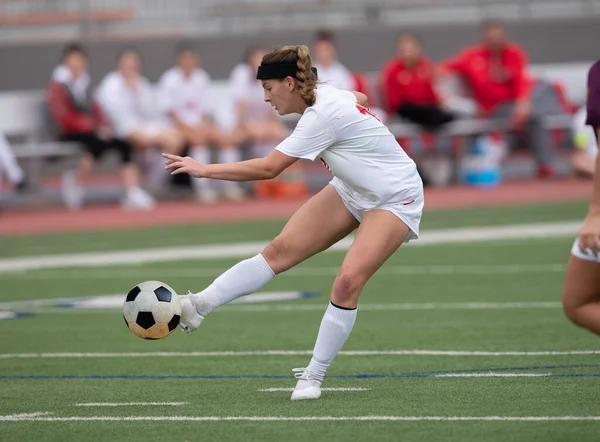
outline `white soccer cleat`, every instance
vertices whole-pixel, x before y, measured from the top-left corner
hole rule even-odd
[[[236,202],[239,202],[244,200],[246,196],[244,190],[240,187],[234,184],[232,185],[227,185],[222,191],[224,197],[228,200]]]
[[[181,307],[182,311],[179,325],[181,330],[187,333],[190,333],[198,328],[201,324],[205,317],[205,315],[201,315],[197,310],[198,296],[190,292],[188,295],[181,295],[180,298]]]
[[[155,201],[150,194],[146,192],[139,187],[135,187],[127,192],[125,196],[121,202],[122,207],[126,210],[152,210],[155,206]]]
[[[291,400],[303,400],[318,399],[321,395],[321,387],[322,379],[318,379],[318,377],[305,368],[293,368],[294,377],[298,379],[297,385],[292,393]]]
[[[209,188],[205,188],[197,190],[196,195],[197,200],[202,204],[208,205],[212,205],[217,203],[219,198],[218,192],[216,190]]]

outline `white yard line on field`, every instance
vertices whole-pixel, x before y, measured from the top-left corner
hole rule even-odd
[[[257,356],[307,356],[312,355],[312,350],[262,350],[258,351],[224,351],[190,352],[132,352],[108,353],[0,353],[0,359],[26,359],[69,358],[132,358],[149,357],[154,358],[163,357],[167,358],[178,357],[234,357]],[[479,357],[526,356],[559,356],[582,355],[600,355],[600,350],[543,351],[498,351],[456,350],[348,350],[339,352],[339,356],[458,356],[462,357],[475,356]]]
[[[554,301],[534,301],[528,302],[514,301],[512,302],[465,302],[443,303],[436,302],[422,303],[367,303],[359,305],[360,311],[387,311],[452,310],[541,309],[554,309],[561,308],[562,303]],[[109,309],[122,309],[124,294],[116,294],[85,298],[61,298],[34,300],[18,301],[0,303],[0,310],[16,310],[47,309],[42,311],[46,313],[65,313],[77,311],[74,307],[88,311],[103,311]],[[327,300],[322,303],[300,304],[253,304],[248,302],[236,302],[216,311],[216,313],[239,312],[301,312],[324,311]],[[288,292],[272,292],[263,294],[259,293],[250,296],[263,296],[255,298],[256,302],[264,302],[269,301],[267,294],[280,294],[278,298],[272,297],[274,301],[282,301],[300,299],[297,295],[292,297],[293,292],[287,297],[283,297]],[[3,313],[7,314],[7,318],[11,318],[15,313],[0,311],[0,319],[4,318]],[[68,305],[74,308],[46,309],[50,307],[61,306]]]
[[[387,311],[410,310],[484,310],[507,309],[552,309],[561,308],[562,304],[559,302],[540,301],[542,302],[474,302],[440,303],[398,303],[360,304],[358,308],[361,312],[368,311]],[[231,306],[214,312],[240,311],[241,312],[268,312],[272,311],[289,312],[314,311],[324,311],[324,304],[296,304],[294,305],[245,305]]]
[[[600,421],[600,416],[574,416],[570,415],[556,416],[384,416],[371,415],[361,416],[239,416],[110,416],[65,416],[59,417],[41,416],[39,412],[34,415],[16,415],[0,416],[0,421],[6,421],[20,422],[24,421],[39,422],[61,422],[65,421],[72,422],[101,421],[198,421],[202,422],[211,421],[240,421],[263,422],[320,421],[441,421],[461,421],[470,422],[493,421],[515,421],[538,422],[569,421]]]
[[[179,267],[175,269],[137,268],[105,269],[87,269],[74,272],[69,269],[59,270],[55,269],[50,272],[39,273],[17,272],[2,275],[2,278],[37,280],[95,280],[108,279],[113,280],[119,278],[127,279],[134,278],[140,279],[154,277],[159,274],[161,278],[190,278],[215,277],[220,275],[226,268],[219,268]],[[566,263],[545,263],[543,264],[527,264],[449,265],[386,265],[378,271],[377,275],[399,276],[404,275],[410,276],[427,275],[494,275],[540,273],[556,273],[564,272]],[[282,273],[279,277],[317,277],[321,276],[328,277],[335,276],[339,271],[339,266],[319,267],[309,267],[305,266]]]
[[[183,261],[193,259],[200,260],[248,257],[259,252],[267,243],[263,241],[256,242],[179,247],[172,247],[104,252],[91,252],[87,253],[8,258],[0,260],[0,272],[8,272],[67,267],[88,267],[141,264],[155,262]],[[409,246],[418,246],[501,240],[555,237],[575,235],[581,225],[580,221],[561,222],[462,228],[423,231],[420,239],[409,244]],[[332,246],[328,251],[346,251],[354,238],[349,237]]]
[[[82,407],[108,407],[131,406],[180,406],[187,405],[189,402],[125,402],[121,403],[78,403],[72,405]]]
[[[544,377],[551,376],[551,373],[506,373],[491,372],[487,373],[450,373],[433,375],[433,377],[442,378],[516,378],[514,377],[523,378]]]
[[[326,388],[328,387],[320,389],[323,391],[338,391],[342,392],[359,391],[365,391],[372,390],[369,388],[348,388],[336,387]],[[263,388],[265,389],[260,389],[257,391],[264,392],[291,392],[295,389],[291,388]]]

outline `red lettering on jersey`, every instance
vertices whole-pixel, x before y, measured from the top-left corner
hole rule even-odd
[[[326,162],[321,156],[320,159],[320,160],[324,166],[325,166],[328,171],[332,172],[331,168],[329,166]]]
[[[381,122],[378,117],[367,108],[364,107],[358,104],[356,104],[356,107],[361,114],[365,115],[369,115],[373,117],[379,121],[380,122]]]

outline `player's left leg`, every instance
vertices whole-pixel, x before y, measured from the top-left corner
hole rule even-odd
[[[358,299],[363,288],[369,279],[400,246],[409,233],[409,229],[403,221],[391,212],[384,210],[372,210],[365,214],[353,243],[346,256],[334,282],[329,305],[322,320],[310,364],[304,369],[295,369],[298,382],[292,396],[292,400],[314,399],[320,397],[320,385],[329,366],[348,338],[354,325],[357,313]]]
[[[328,185],[302,205],[292,216],[278,236],[266,246],[260,254],[240,262],[222,274],[200,293],[182,297],[182,315],[180,325],[185,332],[194,331],[203,321],[205,316],[215,309],[240,297],[254,292],[262,288],[278,274],[284,272],[320,252],[327,249],[356,229],[359,223],[346,206],[342,198],[332,185]]]
[[[597,260],[589,259],[582,253],[575,257],[576,249],[571,256],[567,268],[563,290],[562,301],[565,314],[572,322],[597,334],[600,334],[600,304],[598,300],[600,296],[600,258]]]

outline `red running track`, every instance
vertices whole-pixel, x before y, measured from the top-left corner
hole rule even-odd
[[[212,206],[203,206],[191,201],[172,201],[162,202],[154,210],[147,212],[127,212],[122,210],[119,205],[94,205],[77,212],[72,212],[62,208],[44,209],[11,210],[0,213],[0,235],[16,235],[39,234],[117,229],[239,221],[244,220],[262,220],[288,218],[306,199],[278,201],[251,200],[241,203],[223,203]],[[425,211],[461,208],[536,203],[590,198],[592,193],[592,181],[570,179],[544,182],[538,181],[510,182],[496,188],[486,189],[455,187],[427,189],[425,195]]]

